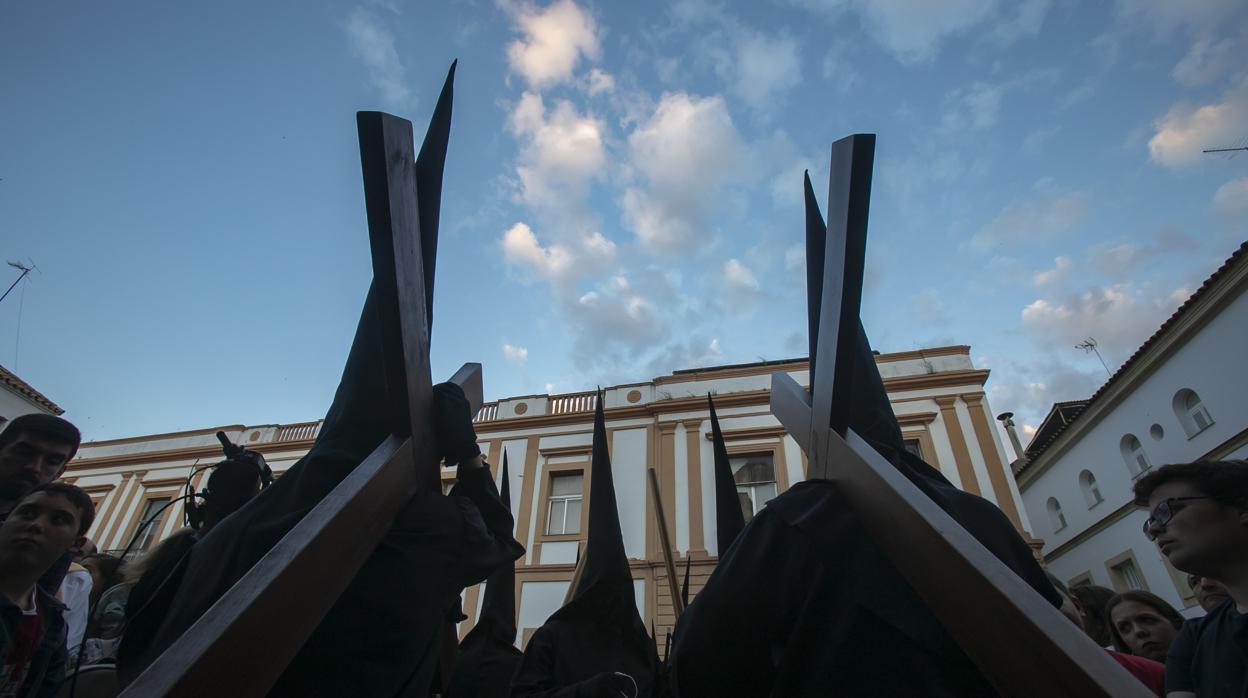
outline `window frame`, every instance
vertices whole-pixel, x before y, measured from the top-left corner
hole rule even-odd
[[[1146,591],[1151,591],[1146,577],[1132,549],[1128,549],[1110,558],[1104,563],[1109,577],[1111,587],[1119,593],[1133,589],[1138,589]],[[1122,579],[1123,575],[1118,569],[1128,564],[1132,565],[1141,587],[1128,587]]]
[[[540,546],[541,542],[582,541],[587,535],[590,483],[590,464],[587,460],[563,463],[546,463],[543,468],[539,496],[540,509],[538,513],[537,530],[535,540],[534,560],[540,560]],[[547,534],[551,502],[553,479],[558,476],[580,474],[582,483],[580,527],[577,533],[567,534]]]
[[[1204,401],[1196,391],[1190,388],[1184,387],[1177,391],[1172,399],[1172,409],[1182,428],[1188,440],[1192,439],[1214,426],[1216,422]],[[1189,403],[1194,397],[1196,404],[1193,408]],[[1202,427],[1200,423],[1202,419],[1205,423]]]
[[[143,489],[138,498],[137,505],[126,528],[126,533],[118,542],[117,549],[123,549],[128,546],[138,528],[145,519],[144,512],[147,511],[148,503],[154,500],[163,499],[173,501],[181,495],[178,489],[165,486],[151,487],[141,485]],[[137,542],[132,551],[133,555],[144,554],[164,540],[165,536],[161,535],[164,528],[169,525],[171,514],[177,514],[181,511],[175,502],[166,509],[159,520],[155,522],[148,529],[153,537],[145,549],[139,547]]]
[[[733,459],[754,456],[770,456],[773,470],[773,479],[771,483],[775,489],[775,494],[771,499],[777,497],[784,491],[781,487],[781,471],[783,462],[777,453],[784,450],[776,445],[769,446],[748,445],[737,445],[736,447],[727,449],[730,463]],[[751,485],[751,502],[754,506],[754,511],[751,515],[751,519],[759,513],[765,505],[764,502],[760,507],[754,500],[752,495],[753,487]],[[739,496],[741,486],[736,484],[734,475],[734,484],[738,489]]]
[[[1055,496],[1050,496],[1046,501],[1046,510],[1048,514],[1050,524],[1055,534],[1064,530],[1069,526],[1059,500]]]
[[[1100,491],[1095,475],[1088,469],[1084,469],[1079,473],[1078,478],[1080,488],[1084,495],[1089,511],[1105,501],[1103,496]],[[1088,475],[1088,481],[1085,482],[1084,475]]]
[[[1120,454],[1127,467],[1132,480],[1137,479],[1144,474],[1150,471],[1153,466],[1141,440],[1133,433],[1126,433],[1119,440]],[[1134,448],[1128,446],[1128,440],[1133,440],[1135,444]],[[1142,457],[1143,465],[1139,462]]]

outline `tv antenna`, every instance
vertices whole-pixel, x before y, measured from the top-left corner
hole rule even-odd
[[[1075,348],[1084,350],[1086,352],[1095,354],[1100,361],[1107,375],[1112,376],[1112,374],[1103,358],[1099,353],[1097,341],[1092,337],[1088,337],[1081,342],[1075,345]]]
[[[2,302],[17,285],[33,270],[38,270],[32,261],[28,266],[20,262],[8,261],[7,264],[12,267],[21,271],[20,275],[0,297],[0,302]]]
[[[1233,145],[1207,148],[1202,150],[1202,153],[1209,154],[1225,154],[1228,159],[1233,157],[1240,152],[1244,152],[1248,151],[1248,136]]]
[[[8,261],[9,266],[21,271],[20,275],[0,297],[1,303],[19,283],[28,277],[30,271],[38,271],[37,267],[32,260],[29,264],[24,264],[20,262]],[[13,361],[13,367],[15,371],[18,366],[18,362],[20,346],[20,335],[22,319],[22,312],[24,305],[24,294],[25,288],[24,286],[20,298],[17,322],[17,327],[15,335],[15,345]]]

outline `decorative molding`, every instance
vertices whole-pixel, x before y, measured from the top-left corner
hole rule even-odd
[[[934,422],[938,415],[938,412],[923,412],[921,413],[913,413],[896,415],[898,422],[901,427],[926,425]]]
[[[1111,512],[1069,540],[1057,546],[1044,556],[1044,562],[1049,563],[1108,527],[1123,518],[1137,508],[1133,502],[1129,501],[1117,509]]]
[[[726,430],[722,432],[724,442],[782,437],[787,433],[782,426],[763,426],[761,427],[746,428],[733,430]],[[705,434],[706,441],[713,440],[713,433],[709,431]]]
[[[548,458],[578,455],[589,455],[592,451],[592,443],[589,444],[553,447],[539,447],[538,449],[541,455]]]

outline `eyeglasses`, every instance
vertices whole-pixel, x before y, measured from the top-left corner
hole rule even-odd
[[[1188,497],[1176,497],[1163,500],[1157,504],[1143,524],[1143,531],[1146,537],[1151,541],[1155,540],[1156,536],[1151,530],[1153,526],[1165,527],[1176,513],[1187,505],[1174,506],[1176,502],[1209,499],[1212,497],[1202,496],[1190,496]]]

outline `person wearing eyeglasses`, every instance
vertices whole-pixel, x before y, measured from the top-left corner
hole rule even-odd
[[[1172,644],[1166,660],[1166,689],[1168,698],[1248,696],[1248,590],[1248,460],[1228,460],[1166,465],[1139,479],[1134,486],[1135,503],[1149,510],[1142,529],[1177,570],[1215,580],[1225,586],[1231,602],[1222,604],[1203,618],[1188,622]]]

